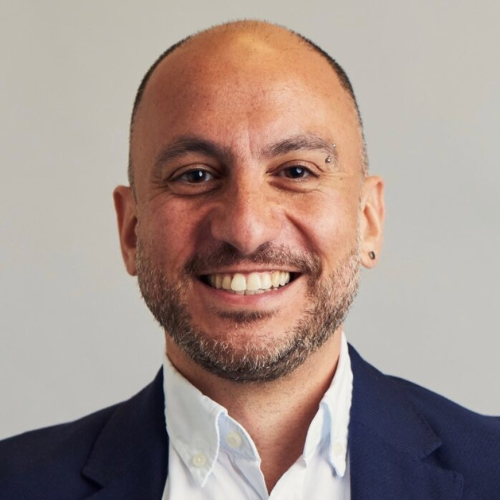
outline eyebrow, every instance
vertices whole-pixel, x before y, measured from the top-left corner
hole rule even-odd
[[[227,162],[231,161],[233,157],[231,151],[227,148],[223,147],[212,141],[196,137],[180,137],[168,145],[160,151],[155,160],[155,167],[159,167],[163,164],[189,153],[199,153],[209,157],[220,158]]]
[[[234,159],[234,155],[230,149],[222,146],[213,141],[198,137],[184,136],[175,140],[160,151],[155,160],[154,166],[157,170],[163,164],[190,153],[199,153],[206,156],[220,159],[227,164],[231,163]],[[337,154],[335,144],[315,134],[309,133],[304,134],[297,134],[286,138],[264,148],[258,156],[268,159],[274,158],[298,151],[320,151],[336,160]]]
[[[264,149],[261,155],[267,158],[273,158],[297,151],[321,151],[335,159],[337,156],[336,147],[334,143],[325,139],[322,137],[311,133],[306,134],[298,134],[280,141]]]

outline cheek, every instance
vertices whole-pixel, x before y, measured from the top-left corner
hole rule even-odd
[[[196,234],[198,227],[198,222],[196,218],[196,213],[191,210],[187,210],[174,204],[166,204],[156,207],[143,215],[144,225],[140,223],[138,236],[152,258],[167,269],[182,267],[187,259],[196,247]]]
[[[289,216],[293,221],[295,227],[299,229],[304,245],[320,255],[326,259],[341,257],[344,253],[348,252],[357,241],[358,227],[358,203],[352,203],[352,197],[347,197],[342,191],[325,193],[311,193],[311,196],[305,198],[295,205]]]

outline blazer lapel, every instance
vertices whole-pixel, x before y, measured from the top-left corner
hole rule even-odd
[[[350,355],[354,378],[349,435],[350,443],[349,447],[351,486],[351,500],[467,500],[462,497],[463,479],[459,473],[441,468],[432,454],[442,445],[439,439],[421,416],[417,414],[398,384],[369,365],[350,346]],[[154,382],[128,401],[119,406],[99,435],[82,473],[88,479],[101,488],[86,500],[161,500],[167,476],[168,460],[168,438],[165,427],[164,414],[163,379],[161,369]]]
[[[165,427],[164,411],[163,378],[161,369],[153,383],[131,399],[119,406],[101,432],[93,447],[92,452],[82,472],[85,477],[100,486],[100,490],[87,498],[94,500],[124,500],[141,498],[141,500],[161,500],[166,480],[168,464],[168,439]]]
[[[406,395],[395,381],[379,372],[368,364],[350,346],[350,354],[354,378],[353,387],[353,397],[349,433],[350,444],[351,500],[457,500],[462,498],[463,478],[459,473],[441,468],[432,454],[441,446],[441,441],[420,415],[416,413]]]

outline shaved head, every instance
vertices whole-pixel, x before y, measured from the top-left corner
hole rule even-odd
[[[128,174],[130,184],[133,188],[135,179],[133,155],[133,139],[137,118],[150,81],[158,67],[174,54],[179,55],[183,51],[192,58],[194,54],[198,53],[201,60],[205,63],[212,57],[214,64],[218,62],[220,52],[230,50],[231,45],[242,39],[246,39],[261,49],[267,46],[282,54],[290,52],[293,57],[288,57],[287,65],[283,70],[293,70],[294,61],[293,52],[299,49],[305,49],[311,52],[315,57],[319,56],[333,70],[332,75],[336,77],[351,104],[356,116],[361,145],[360,149],[361,165],[362,172],[366,176],[368,169],[368,161],[361,116],[352,85],[347,75],[340,65],[326,52],[307,38],[293,31],[281,26],[261,21],[236,21],[215,26],[185,38],[171,46],[161,54],[145,74],[137,91],[133,107],[130,129],[130,148]],[[297,57],[295,65],[301,64]],[[182,71],[181,66],[177,64],[177,68]],[[245,63],[242,57],[241,63]]]

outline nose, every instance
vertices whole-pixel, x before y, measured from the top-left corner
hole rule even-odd
[[[213,239],[230,244],[243,255],[249,255],[256,251],[262,244],[270,242],[277,238],[281,230],[281,224],[279,205],[270,192],[271,188],[262,184],[249,182],[244,185],[236,184],[232,186],[222,195],[217,207],[212,214],[211,223],[211,231]]]

